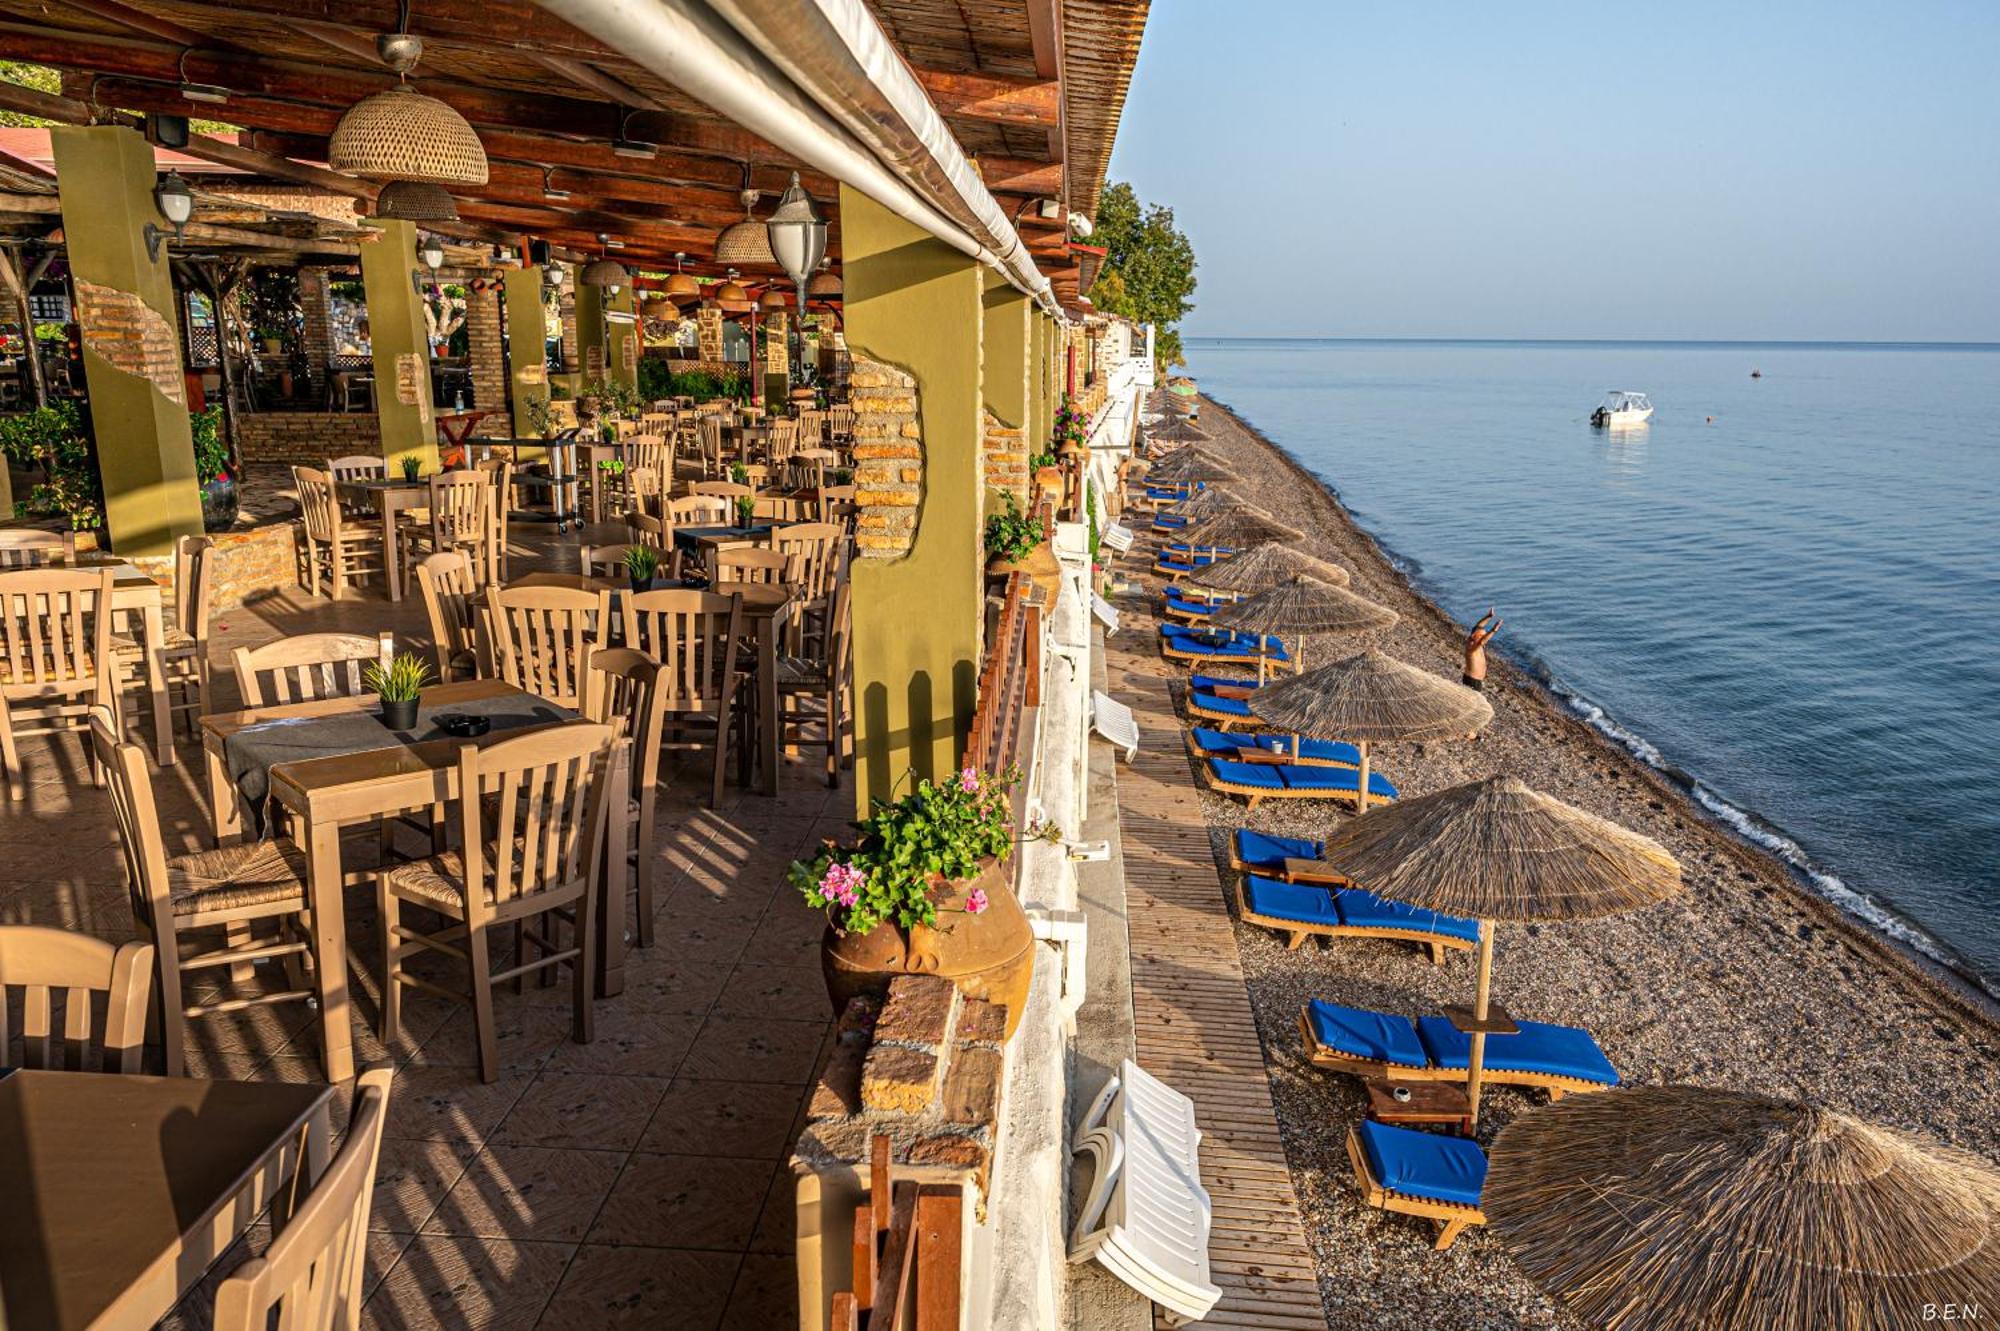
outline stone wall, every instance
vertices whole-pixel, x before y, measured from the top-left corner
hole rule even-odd
[[[990,410],[983,410],[983,475],[986,488],[1011,494],[1026,507],[1029,496],[1029,458],[1023,429],[1004,426]]]
[[[710,306],[704,306],[697,312],[698,342],[699,354],[701,361],[723,363],[723,318],[721,309]]]
[[[378,417],[372,413],[267,412],[241,415],[235,420],[240,451],[244,461],[298,463],[322,466],[327,460],[353,454],[381,454],[381,443]]]
[[[321,397],[326,390],[328,360],[336,349],[329,276],[325,269],[302,268],[298,272],[303,328],[302,338],[309,382],[315,397]]]
[[[502,337],[500,295],[500,280],[496,277],[481,277],[467,283],[465,322],[470,372],[473,384],[473,406],[482,411],[504,411],[509,405],[507,364]],[[488,433],[488,423],[497,428],[503,424],[495,417],[480,426],[480,433]],[[511,424],[503,432],[511,433]]]
[[[915,378],[896,367],[858,355],[854,356],[849,380],[851,404],[855,410],[854,445],[858,548],[863,558],[893,558],[906,554],[913,545],[922,491],[923,455]]]
[[[574,371],[580,368],[576,305],[576,290],[573,277],[564,281],[560,289],[558,304],[561,323],[561,349],[562,363],[566,371]]]
[[[215,548],[211,556],[210,612],[212,617],[244,604],[253,603],[298,585],[298,523],[278,522],[244,531],[225,532],[214,536]],[[173,577],[173,556],[138,557],[131,561],[159,581],[171,585]]]

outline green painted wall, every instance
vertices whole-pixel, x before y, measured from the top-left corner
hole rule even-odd
[[[1030,459],[1045,447],[1052,427],[1052,415],[1046,395],[1047,380],[1049,316],[1038,309],[1030,311],[1030,358],[1029,377],[1030,424],[1027,440]]]
[[[993,269],[984,271],[983,322],[984,367],[983,386],[985,405],[1006,427],[1025,428],[1030,425],[1031,365],[1032,300]]]
[[[632,321],[608,320],[606,324],[606,377],[636,387],[638,365],[643,342],[635,317]],[[617,294],[604,298],[604,308],[613,315],[634,316],[637,309],[634,289],[628,285],[621,287]]]
[[[548,322],[542,296],[543,269],[533,265],[503,271],[509,350],[513,430],[517,437],[533,437],[536,433],[529,410],[531,401],[549,394],[545,362]]]
[[[584,381],[604,376],[609,366],[609,348],[605,340],[604,297],[603,289],[577,283],[575,289],[575,309],[577,360],[574,369],[582,374]]]
[[[106,533],[113,549],[124,555],[169,555],[178,536],[202,533],[200,501],[178,352],[160,359],[160,377],[181,391],[173,396],[144,372],[119,367],[92,348],[88,328],[83,359],[105,503]],[[152,149],[135,130],[122,127],[55,127],[51,131],[68,262],[77,281],[136,295],[146,309],[160,317],[178,348],[178,314],[164,244],[157,261],[149,257],[142,229],[149,223],[165,226],[151,193],[156,181]]]
[[[854,655],[858,809],[905,789],[911,776],[938,777],[957,767],[974,712],[983,620],[981,429],[981,273],[976,263],[844,185],[840,197],[846,338],[852,352],[900,367],[917,379],[924,458],[923,495],[912,549],[899,559],[857,559],[853,574]]]
[[[439,468],[432,396],[430,353],[423,307],[413,280],[421,261],[416,257],[417,227],[409,221],[375,219],[371,224],[380,232],[379,238],[360,247],[382,449],[393,475],[407,456],[417,458],[425,475]]]

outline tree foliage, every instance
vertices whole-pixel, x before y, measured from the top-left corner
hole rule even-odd
[[[1165,366],[1184,363],[1177,325],[1193,308],[1196,262],[1191,241],[1175,226],[1173,210],[1165,205],[1144,203],[1129,184],[1121,182],[1107,186],[1100,201],[1092,242],[1106,247],[1106,261],[1088,296],[1097,309],[1156,326],[1156,355]]]
[[[60,75],[55,69],[22,61],[0,60],[0,80],[48,93],[60,92]],[[11,111],[0,111],[0,126],[17,127],[41,127],[52,123],[39,118]]]

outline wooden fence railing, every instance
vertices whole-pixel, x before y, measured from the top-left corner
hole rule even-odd
[[[1019,758],[1027,708],[1040,705],[1041,591],[1025,573],[1016,572],[1009,576],[1002,608],[982,665],[966,763],[982,772],[998,774],[1015,765]]]
[[[888,1138],[876,1137],[872,1149],[869,1202],[856,1208],[853,1232],[853,1290],[833,1294],[829,1331],[892,1331],[906,1323],[917,1331],[958,1331],[961,1317],[960,1296],[963,1198],[959,1188],[911,1181],[891,1182]]]

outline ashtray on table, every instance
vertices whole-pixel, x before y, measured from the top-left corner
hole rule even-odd
[[[487,716],[459,713],[440,713],[434,719],[436,726],[447,735],[458,738],[475,738],[487,734],[491,728],[491,719]]]

